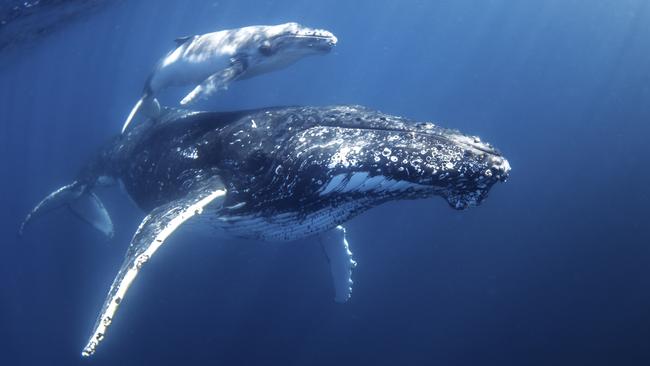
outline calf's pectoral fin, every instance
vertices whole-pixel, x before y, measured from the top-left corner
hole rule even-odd
[[[143,266],[164,243],[167,238],[179,227],[185,222],[196,215],[200,215],[205,207],[209,205],[220,207],[227,192],[224,185],[218,177],[214,176],[202,182],[197,183],[193,190],[185,197],[154,209],[150,214],[146,216],[133,237],[122,265],[112,284],[96,322],[91,336],[82,352],[82,356],[91,356],[95,351],[97,346],[103,339],[108,328],[111,323],[116,312],[129,287]]]
[[[352,256],[346,236],[346,232],[345,228],[341,226],[337,227],[324,233],[318,235],[321,244],[328,258],[335,290],[335,302],[344,303],[351,297],[352,289],[352,271],[357,265]]]
[[[197,86],[187,95],[180,102],[181,105],[186,105],[194,101],[198,98],[205,98],[218,91],[219,90],[227,89],[228,85],[242,75],[245,70],[245,63],[240,61],[234,60],[230,66],[210,76]]]

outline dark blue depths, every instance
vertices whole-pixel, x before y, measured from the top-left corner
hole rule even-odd
[[[650,365],[650,175],[648,162],[650,126],[650,4],[643,0],[455,1],[140,1],[122,2],[88,15],[50,35],[0,54],[0,239],[0,365],[167,365],[188,364],[271,365],[550,365]],[[280,245],[221,239],[185,232],[177,234],[135,282],[104,343],[92,359],[81,359],[80,352],[131,236],[144,215],[114,188],[99,192],[115,220],[117,236],[109,242],[64,213],[37,223],[22,241],[15,234],[23,217],[43,195],[70,181],[80,167],[118,128],[139,94],[150,68],[178,36],[252,24],[269,24],[292,21],[332,30],[341,40],[333,54],[301,61],[290,69],[238,83],[197,107],[222,111],[271,105],[356,103],[417,120],[429,120],[483,137],[502,150],[513,167],[510,182],[496,186],[482,206],[461,213],[450,209],[442,199],[389,203],[348,222],[348,237],[358,263],[352,300],[346,305],[334,304],[327,263],[318,245],[308,240]],[[176,103],[186,90],[172,90],[163,96],[164,103]]]

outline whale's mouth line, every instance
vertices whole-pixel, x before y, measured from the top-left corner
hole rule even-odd
[[[302,35],[299,34],[295,35],[285,35],[277,37],[276,40],[294,39],[305,40],[311,40],[315,42],[319,42],[324,41],[328,42],[328,45],[333,46],[337,44],[337,38],[332,36],[312,35]]]
[[[308,39],[327,40],[334,40],[334,38],[330,36],[309,35],[308,35],[295,35],[290,37],[304,39]]]

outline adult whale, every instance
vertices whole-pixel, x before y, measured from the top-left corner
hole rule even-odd
[[[194,89],[180,101],[180,105],[186,105],[198,98],[207,96],[221,89],[226,89],[231,82],[284,68],[306,56],[328,53],[336,44],[338,40],[332,33],[326,30],[309,28],[293,22],[270,26],[251,26],[180,38],[176,39],[177,47],[160,60],[146,82],[142,96],[134,106],[123,125],[122,132],[126,130],[134,116],[141,109],[152,118],[160,112],[160,107],[155,95],[167,87],[193,85]]]
[[[480,204],[494,184],[507,178],[510,168],[506,159],[492,147],[479,139],[427,123],[418,123],[357,106],[271,108],[227,113],[165,110],[158,121],[148,120],[116,138],[80,172],[75,182],[56,191],[42,201],[30,214],[26,221],[58,207],[70,207],[81,217],[106,233],[112,231],[109,215],[92,191],[97,186],[120,180],[133,200],[148,213],[133,237],[124,261],[109,291],[83,355],[90,356],[102,340],[128,288],[143,266],[175,230],[186,223],[188,227],[208,226],[233,236],[271,241],[293,240],[313,236],[321,242],[330,261],[337,301],[345,302],[351,294],[351,271],[355,265],[341,224],[368,209],[392,200],[413,199],[441,196],[455,209],[463,209]]]

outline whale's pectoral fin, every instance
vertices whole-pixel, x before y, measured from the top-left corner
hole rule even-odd
[[[335,228],[319,235],[319,239],[324,250],[328,258],[335,289],[335,302],[343,303],[350,299],[352,291],[352,286],[353,282],[351,277],[352,271],[357,265],[352,256],[346,236],[346,229],[340,225]]]
[[[106,209],[100,200],[94,193],[90,192],[87,186],[78,182],[74,182],[55,191],[42,200],[27,216],[21,225],[18,233],[22,235],[27,225],[34,219],[54,210],[65,207],[69,209],[79,218],[83,221],[89,224],[109,238],[113,236],[113,224],[109,215]]]
[[[227,191],[221,180],[216,175],[201,182],[197,182],[193,188],[185,197],[156,208],[148,215],[144,219],[133,237],[122,265],[112,284],[96,322],[91,336],[82,352],[82,356],[91,356],[104,337],[107,329],[111,323],[115,314],[129,287],[143,266],[164,243],[167,238],[179,227],[185,222],[194,216],[202,214],[203,209],[209,205],[218,209],[222,203]]]
[[[197,86],[187,95],[180,102],[181,105],[186,105],[194,101],[198,98],[205,98],[218,91],[227,89],[229,84],[243,74],[246,69],[245,62],[238,60],[233,60],[230,66],[212,75]]]

